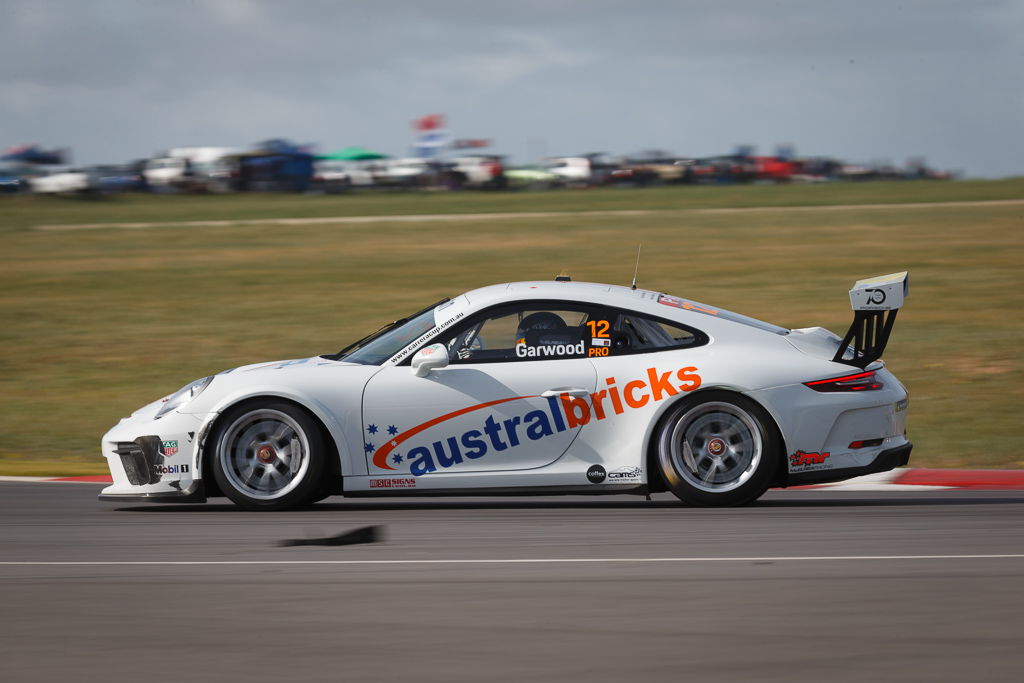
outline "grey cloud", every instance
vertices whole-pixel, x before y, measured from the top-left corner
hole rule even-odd
[[[0,143],[72,144],[80,161],[128,159],[171,146],[197,144],[245,145],[274,134],[333,148],[359,142],[401,155],[410,141],[409,120],[428,112],[446,112],[456,135],[494,137],[502,150],[523,159],[529,152],[571,153],[599,149],[624,152],[656,145],[687,154],[710,154],[748,141],[767,149],[780,142],[795,143],[802,152],[840,155],[855,160],[927,154],[934,164],[985,176],[1024,172],[1017,150],[1024,147],[1024,6],[1014,2],[633,2],[246,2],[242,0],[171,2],[17,0],[6,3],[0,38]]]

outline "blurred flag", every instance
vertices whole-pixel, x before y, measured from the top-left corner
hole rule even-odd
[[[444,116],[440,114],[430,114],[413,121],[413,127],[417,134],[414,143],[414,154],[419,157],[428,158],[436,155],[449,141],[449,135],[446,129]]]
[[[420,118],[413,122],[414,130],[421,132],[433,131],[444,128],[445,123],[443,114],[430,114]]]

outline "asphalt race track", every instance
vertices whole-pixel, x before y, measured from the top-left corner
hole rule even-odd
[[[120,506],[97,502],[98,485],[1,482],[0,495],[0,678],[4,681],[684,681],[1020,681],[1024,664],[1024,491],[771,492],[751,508],[706,510],[681,507],[673,498],[489,498],[362,501],[336,498],[299,513],[247,513],[226,504],[198,506]],[[382,527],[384,541],[349,545],[308,545],[365,526]]]

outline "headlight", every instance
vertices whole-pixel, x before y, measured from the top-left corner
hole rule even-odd
[[[165,399],[163,404],[153,419],[158,419],[164,415],[183,406],[196,397],[206,388],[213,379],[213,376],[209,376],[190,383]]]

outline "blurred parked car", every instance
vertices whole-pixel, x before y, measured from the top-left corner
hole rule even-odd
[[[171,149],[166,156],[149,160],[142,171],[147,184],[156,191],[226,192],[234,188],[238,176],[236,153],[229,148],[213,147],[190,147]]]
[[[20,176],[12,172],[4,170],[0,170],[0,194],[13,194],[21,192],[25,188],[25,184]]]
[[[506,184],[505,172],[502,157],[494,155],[479,155],[475,156],[460,156],[445,162],[444,182],[451,189],[459,189],[466,187],[485,189],[503,189]]]
[[[346,162],[331,160],[317,160],[314,164],[313,186],[314,190],[330,193],[343,192],[352,186],[351,174],[346,167]]]
[[[508,187],[518,189],[550,189],[562,186],[564,182],[562,176],[548,169],[537,166],[524,166],[508,168],[504,174]]]
[[[88,172],[97,191],[107,193],[136,192],[146,189],[146,183],[139,167],[134,165],[125,164],[123,165],[101,165],[90,168]]]
[[[373,177],[376,185],[383,187],[400,188],[413,188],[433,184],[436,172],[432,161],[421,158],[399,158],[380,161],[373,165],[374,171]]]
[[[682,182],[685,178],[685,168],[677,164],[678,158],[667,151],[661,150],[649,150],[628,157],[620,167],[613,171],[611,178],[611,182],[626,183],[642,186],[653,184]]]
[[[685,182],[706,183],[724,183],[747,182],[753,181],[756,177],[757,167],[756,163],[752,158],[736,155],[728,155],[695,160],[689,168],[689,172],[684,178]]]
[[[33,193],[42,194],[81,194],[95,191],[95,185],[90,174],[80,169],[59,169],[43,175],[28,178],[29,187]]]
[[[594,186],[606,184],[620,165],[620,161],[603,154],[589,154],[575,157],[550,157],[545,160],[544,167],[548,170],[560,176],[566,185],[577,186]]]

